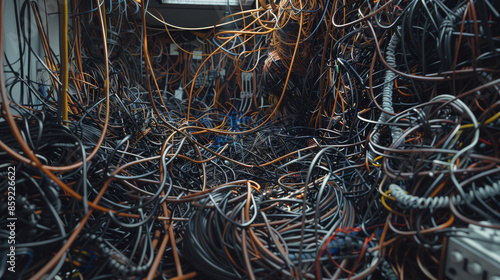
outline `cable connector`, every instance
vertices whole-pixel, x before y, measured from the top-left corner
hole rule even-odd
[[[240,97],[243,99],[246,98],[252,98],[253,96],[253,72],[242,72],[241,75],[242,85],[242,89]]]
[[[182,87],[182,79],[179,85],[179,88],[175,90],[175,92],[174,97],[179,100],[182,101],[183,99],[184,93],[184,89]]]

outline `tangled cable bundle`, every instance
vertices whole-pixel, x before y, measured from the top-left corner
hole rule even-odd
[[[223,18],[214,25],[195,29],[172,25],[159,8],[159,1],[27,1],[0,1],[0,62],[1,117],[0,122],[0,226],[0,279],[443,279],[448,241],[473,224],[500,230],[500,75],[500,1],[403,0],[355,1],[257,1],[254,7],[232,13],[228,6]],[[15,272],[9,262],[11,247],[15,247]]]

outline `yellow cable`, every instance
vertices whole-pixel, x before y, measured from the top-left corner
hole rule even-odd
[[[384,156],[379,156],[377,157],[372,161],[374,162],[371,162],[373,166],[374,165],[375,167],[379,167],[382,165],[378,163],[378,160],[382,158]]]
[[[404,217],[405,215],[398,212],[392,209],[386,202],[386,197],[391,198],[388,194],[392,191],[388,190],[385,192],[385,196],[382,196],[381,198],[381,202],[386,209],[392,213],[396,215]]]
[[[500,119],[500,112],[497,113],[493,116],[484,122],[483,125],[485,125],[489,124],[494,121],[498,119],[499,117]],[[472,128],[473,126],[473,124],[465,124],[467,125],[462,125],[461,128],[462,129],[468,128]]]
[[[383,197],[384,197],[391,200],[395,201],[395,198],[391,196],[387,195],[389,194],[385,192],[382,190],[382,188],[387,178],[387,176],[386,174],[380,183],[378,188],[379,192],[382,196]]]

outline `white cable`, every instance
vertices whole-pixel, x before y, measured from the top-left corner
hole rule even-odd
[[[241,18],[238,18],[224,23],[220,23],[216,25],[207,26],[203,27],[183,27],[174,25],[164,21],[154,15],[150,12],[146,11],[149,15],[159,22],[167,26],[178,29],[183,30],[194,31],[198,30],[213,29],[214,27],[218,27],[230,24],[247,18],[251,16],[250,15],[246,15]]]

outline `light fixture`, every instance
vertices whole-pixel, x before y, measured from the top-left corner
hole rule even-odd
[[[210,5],[221,6],[225,6],[229,4],[229,6],[239,6],[240,4],[240,0],[162,0],[162,3],[165,4],[187,5],[191,5],[206,6]],[[243,6],[247,6],[251,4],[253,0],[241,0],[241,5]]]

